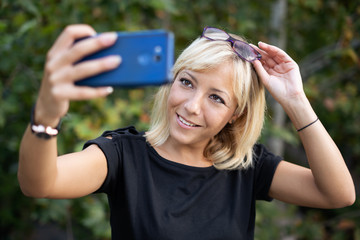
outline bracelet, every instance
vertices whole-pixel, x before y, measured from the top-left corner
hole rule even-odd
[[[310,126],[319,120],[318,116],[316,119],[316,120],[305,126],[297,130],[297,132],[299,132],[306,128]]]
[[[31,129],[32,133],[36,136],[43,139],[49,139],[58,135],[60,128],[61,122],[61,118],[56,128],[53,128],[49,126],[45,126],[40,124],[39,125],[35,125],[34,121],[35,103],[34,106],[32,108],[30,119]]]

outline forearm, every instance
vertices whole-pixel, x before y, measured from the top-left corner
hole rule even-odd
[[[351,176],[340,152],[338,148],[320,121],[317,121],[299,132],[299,135],[307,156],[308,162],[312,172],[315,183],[319,191],[334,205],[340,205],[347,201],[351,202],[355,197],[354,184]],[[290,118],[296,129],[299,129],[314,121],[317,117],[305,95],[302,95],[292,104],[285,105],[284,108]]]
[[[78,63],[79,60],[90,54],[111,46],[116,42],[117,36],[114,32],[101,34],[97,37],[89,38],[96,35],[96,31],[88,25],[79,24],[66,27],[47,54],[44,73],[33,117],[34,124],[53,127],[58,125],[59,119],[67,113],[71,100],[85,100],[108,96],[112,92],[112,88],[106,87],[77,87],[75,81],[114,69],[120,64],[121,60],[120,56],[110,56]],[[30,126],[28,127],[23,137],[20,148],[19,159],[18,177],[21,188],[24,194],[35,197],[45,197],[54,196],[58,197],[79,196],[78,188],[85,188],[85,193],[93,191],[103,179],[107,169],[102,152],[95,149],[96,157],[90,155],[94,152],[80,154],[72,157],[66,161],[62,158],[57,156],[57,142],[56,137],[45,139],[40,138],[31,132]],[[88,167],[88,171],[94,171],[99,176],[97,170],[102,169],[102,175],[94,180],[84,171],[82,175],[76,171],[84,168],[85,163],[90,157],[94,164]],[[69,186],[77,179],[82,179],[82,183],[72,184],[72,189],[68,190]],[[75,40],[85,38],[74,45]],[[57,131],[50,131],[51,135]]]
[[[19,156],[18,179],[22,190],[25,195],[36,197],[45,197],[53,185],[55,181],[57,173],[57,142],[56,137],[47,140],[39,138],[32,133],[29,125],[26,130],[21,143]]]

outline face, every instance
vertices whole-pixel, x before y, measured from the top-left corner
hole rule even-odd
[[[211,138],[221,131],[224,126],[229,122],[235,119],[234,112],[236,108],[237,104],[235,97],[233,93],[232,75],[233,69],[227,64],[223,64],[216,68],[211,70],[199,72],[184,70],[178,74],[171,88],[168,100],[168,109],[170,125],[170,134],[169,139],[180,144],[192,144],[193,147],[197,146],[205,147]]]

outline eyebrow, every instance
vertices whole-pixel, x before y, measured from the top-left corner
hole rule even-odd
[[[191,74],[187,71],[185,69],[184,73],[190,76],[192,79],[193,80],[197,83],[198,83],[198,81],[196,77]]]
[[[225,94],[228,99],[228,102],[231,102],[231,99],[228,93],[225,91],[215,88],[210,88],[211,91],[217,92]],[[192,79],[193,80],[197,83],[198,83],[198,81],[196,77],[188,72],[188,71],[185,70],[184,73],[190,76]]]

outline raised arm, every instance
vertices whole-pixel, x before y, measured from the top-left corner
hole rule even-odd
[[[355,194],[354,183],[341,154],[338,148],[321,123],[309,102],[303,90],[302,81],[298,65],[283,51],[276,47],[260,42],[258,50],[263,56],[261,61],[255,61],[254,66],[262,82],[274,98],[280,103],[292,122],[295,128],[299,130],[299,135],[307,156],[310,169],[295,165],[288,162],[282,161],[276,170],[270,190],[270,195],[279,200],[303,206],[322,208],[337,208],[351,205],[355,200]]]
[[[83,100],[106,96],[111,92],[111,88],[101,88],[79,87],[74,85],[75,81],[113,68],[119,65],[121,59],[116,56],[75,64],[78,60],[91,53],[112,45],[115,41],[117,36],[113,33],[103,34],[95,38],[89,38],[80,42],[73,44],[76,39],[94,35],[95,31],[88,25],[72,25],[65,29],[48,52],[43,79],[36,103],[34,114],[34,123],[38,125],[49,126],[53,128],[59,123],[61,117],[67,113],[70,100]],[[34,197],[61,198],[70,198],[83,196],[92,192],[98,188],[106,177],[107,171],[106,159],[101,150],[95,146],[91,146],[82,152],[70,154],[58,157],[56,136],[49,139],[43,139],[33,134],[28,126],[23,137],[20,148],[19,158],[18,179],[22,190],[26,195]]]

